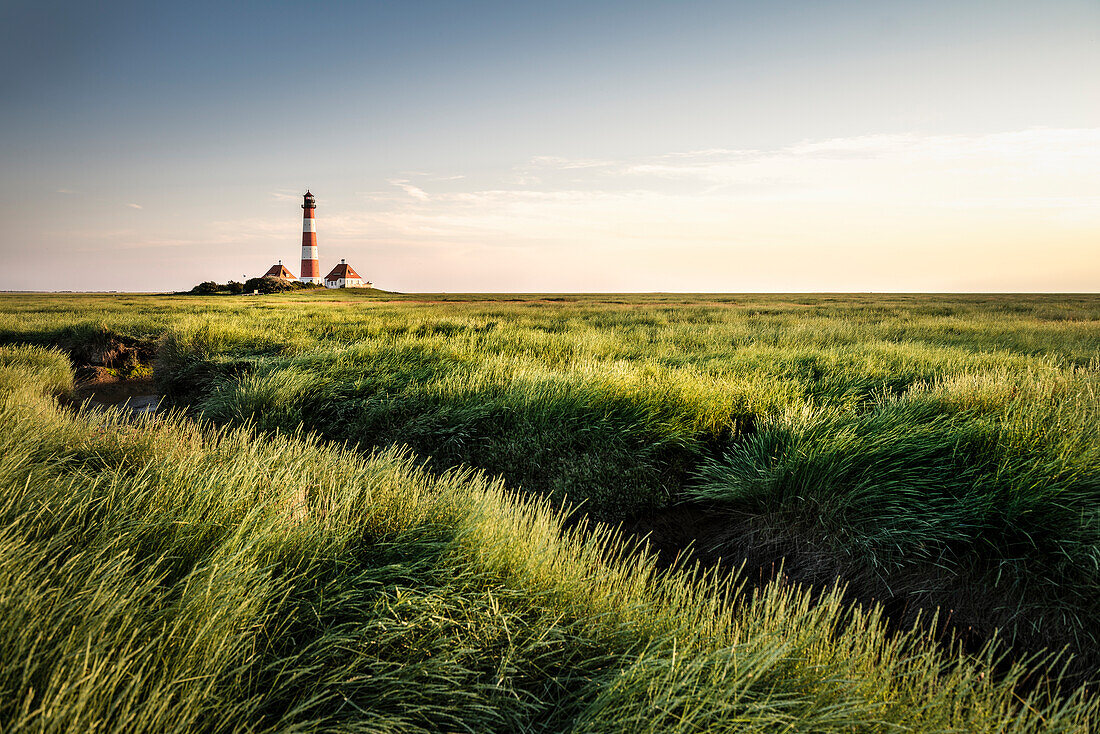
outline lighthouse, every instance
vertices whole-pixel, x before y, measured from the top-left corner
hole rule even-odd
[[[315,211],[316,207],[315,198],[307,189],[302,207],[304,211],[303,220],[302,255],[300,282],[322,285],[324,280],[320,277],[317,244]]]

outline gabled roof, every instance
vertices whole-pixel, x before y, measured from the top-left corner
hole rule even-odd
[[[265,273],[263,277],[273,277],[296,280],[297,279],[287,268],[280,263],[275,265],[274,265]]]
[[[341,263],[334,268],[326,277],[325,280],[330,280],[334,281],[341,278],[348,279],[361,279],[361,276],[348,265],[345,263]]]

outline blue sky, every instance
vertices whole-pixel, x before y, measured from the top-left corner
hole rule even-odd
[[[297,270],[300,194],[309,186],[318,197],[318,235],[324,272],[343,257],[379,286],[408,291],[725,290],[1096,290],[1100,279],[1100,2],[702,2],[100,3],[10,2],[1,7],[0,210],[10,224],[0,242],[10,268],[0,274],[0,288],[163,290],[261,273],[278,258]]]

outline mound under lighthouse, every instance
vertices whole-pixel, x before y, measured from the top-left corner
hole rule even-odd
[[[302,255],[300,282],[324,285],[320,274],[316,233],[316,222],[315,213],[316,207],[315,198],[307,189],[302,207],[304,211],[303,218]]]

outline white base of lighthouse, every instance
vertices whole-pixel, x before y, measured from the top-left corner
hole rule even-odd
[[[299,279],[303,283],[308,284],[323,285],[325,281],[321,278],[308,277]]]

